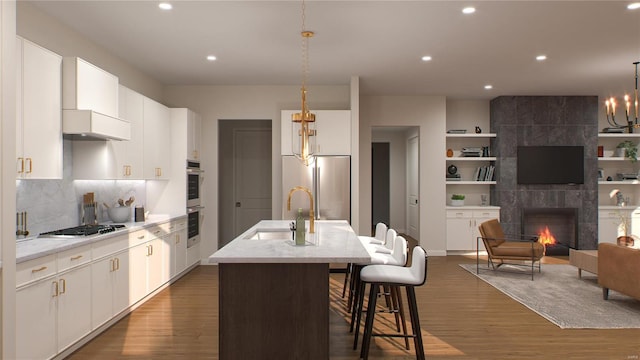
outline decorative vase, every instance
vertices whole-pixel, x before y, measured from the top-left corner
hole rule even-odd
[[[462,200],[452,199],[451,202],[451,206],[464,206],[464,200]]]
[[[454,154],[452,149],[447,149],[446,156],[449,157],[453,157],[453,153]]]
[[[617,239],[617,244],[621,246],[632,247],[634,246],[634,239],[630,236],[619,236]]]
[[[623,148],[616,148],[614,154],[615,157],[625,157],[626,153],[626,150]]]

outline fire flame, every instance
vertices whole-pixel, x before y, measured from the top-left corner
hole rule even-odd
[[[547,226],[544,227],[546,228],[538,233],[539,239],[538,241],[545,246],[547,245],[551,245],[556,244],[556,240],[555,238]]]

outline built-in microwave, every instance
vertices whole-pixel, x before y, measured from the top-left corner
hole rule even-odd
[[[193,207],[201,205],[200,197],[201,195],[200,188],[202,180],[203,172],[200,168],[200,163],[196,161],[187,161],[187,166],[186,170],[187,176],[187,207]]]

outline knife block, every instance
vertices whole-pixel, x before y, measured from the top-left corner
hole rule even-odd
[[[82,221],[81,221],[83,225],[91,225],[98,224],[97,209],[97,204],[98,203],[95,202],[91,203],[86,203],[82,205]]]

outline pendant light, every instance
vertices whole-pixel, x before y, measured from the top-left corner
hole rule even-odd
[[[302,76],[301,99],[301,113],[293,113],[291,122],[292,130],[292,153],[307,166],[315,160],[315,153],[316,145],[315,138],[316,134],[315,125],[315,115],[309,111],[306,98],[307,92],[306,86],[309,69],[308,40],[314,36],[314,32],[305,29],[305,2],[302,0],[302,28],[301,32],[302,40]]]

